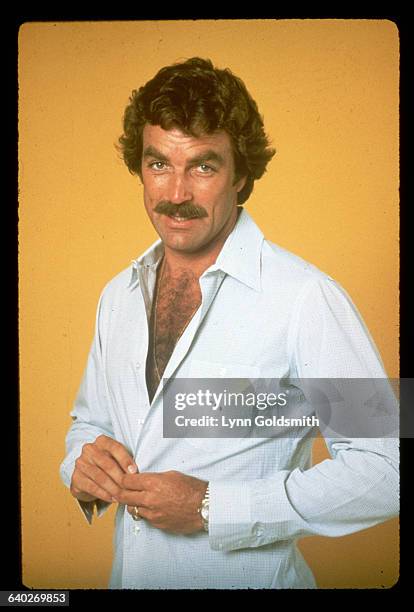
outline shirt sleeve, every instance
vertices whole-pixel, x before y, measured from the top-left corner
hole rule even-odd
[[[73,409],[70,414],[72,418],[72,424],[66,437],[66,455],[60,467],[61,478],[66,487],[70,488],[76,460],[81,455],[83,444],[94,442],[99,435],[105,435],[109,437],[114,437],[109,410],[109,403],[104,381],[99,328],[99,315],[102,297],[98,305],[95,336],[90,350],[86,367]],[[95,500],[91,502],[76,501],[90,524],[96,507],[98,517],[103,514],[110,504],[101,500]]]
[[[399,514],[399,447],[397,438],[325,438],[331,458],[305,470],[298,468],[280,471],[275,478],[247,481],[242,483],[210,481],[210,519],[209,539],[212,549],[228,550],[266,545],[272,542],[311,535],[342,536],[373,526]],[[293,375],[299,378],[387,378],[377,350],[367,329],[355,307],[343,289],[330,278],[317,278],[306,285],[293,310],[289,334],[288,347]]]

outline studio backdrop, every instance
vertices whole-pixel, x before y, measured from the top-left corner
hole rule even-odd
[[[64,441],[70,422],[69,414],[80,383],[93,334],[97,302],[103,286],[157,238],[144,210],[140,180],[128,173],[114,146],[122,130],[122,116],[131,91],[145,83],[162,66],[194,56],[209,57],[217,67],[228,67],[242,79],[258,104],[276,154],[264,176],[256,185],[246,207],[268,239],[310,261],[341,283],[361,312],[380,351],[389,377],[398,377],[398,179],[399,36],[395,24],[387,20],[234,20],[25,23],[19,31],[19,189],[20,401],[23,582],[33,588],[106,588],[111,567],[114,508],[89,527],[76,503],[59,479],[59,466],[65,454]],[[398,578],[398,519],[340,539],[309,537],[299,543],[320,587],[391,587]],[[323,440],[315,441],[314,463],[328,456]]]

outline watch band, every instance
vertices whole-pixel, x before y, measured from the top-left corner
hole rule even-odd
[[[203,499],[201,503],[201,508],[199,509],[203,523],[204,530],[207,532],[209,531],[209,508],[210,492],[209,483],[208,483],[204,498]]]

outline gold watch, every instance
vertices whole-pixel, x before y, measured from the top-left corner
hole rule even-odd
[[[200,512],[203,523],[204,530],[207,532],[209,531],[209,484],[208,484],[205,495],[201,503],[201,505]]]

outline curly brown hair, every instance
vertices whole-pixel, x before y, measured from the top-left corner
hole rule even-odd
[[[247,90],[243,82],[228,69],[216,69],[210,60],[195,57],[183,62],[164,67],[149,81],[138,90],[133,90],[124,114],[123,123],[124,132],[119,139],[119,148],[125,163],[132,174],[137,174],[142,178],[141,169],[143,142],[143,129],[146,124],[158,125],[167,130],[178,127],[185,133],[195,137],[221,130],[227,132],[231,138],[234,155],[236,182],[242,177],[247,177],[245,185],[238,195],[238,205],[243,204],[249,197],[253,189],[254,182],[264,174],[267,164],[276,152],[269,145],[269,141],[264,131],[263,120],[258,111],[257,105]]]

